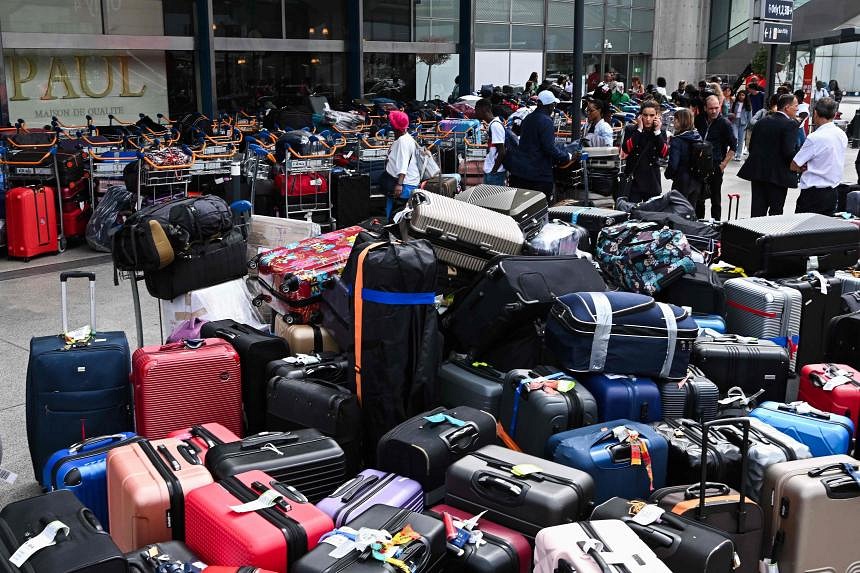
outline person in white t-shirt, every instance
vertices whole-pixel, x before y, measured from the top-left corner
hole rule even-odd
[[[390,192],[386,209],[388,217],[395,208],[403,205],[413,192],[420,184],[420,174],[416,160],[417,144],[412,136],[407,132],[409,121],[407,114],[401,111],[396,110],[389,113],[389,121],[394,132],[396,138],[389,151],[386,163],[386,172],[394,181],[392,192]]]
[[[597,99],[588,100],[586,111],[587,115],[587,124],[584,137],[590,147],[609,147],[613,146],[614,138],[614,133],[611,127],[604,119],[606,105],[604,101]]]
[[[813,105],[812,120],[816,128],[806,139],[802,147],[795,156],[791,164],[792,171],[801,173],[799,186],[800,192],[795,209],[795,213],[816,213],[833,216],[837,205],[837,193],[836,188],[842,180],[845,154],[849,145],[845,132],[833,123],[839,104],[832,98],[826,97],[817,100]]]
[[[475,106],[475,118],[488,123],[488,152],[484,162],[484,184],[505,186],[507,174],[503,166],[504,157],[506,152],[505,145],[506,130],[502,121],[499,117],[494,117],[492,111],[492,105],[489,99],[480,99]]]

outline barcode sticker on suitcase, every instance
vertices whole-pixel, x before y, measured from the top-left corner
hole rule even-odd
[[[10,485],[14,484],[17,479],[18,475],[15,473],[5,469],[0,468],[0,480],[4,481]]]

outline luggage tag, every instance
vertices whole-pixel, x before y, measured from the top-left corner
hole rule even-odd
[[[267,490],[260,495],[260,497],[255,500],[239,505],[229,506],[230,510],[236,513],[249,513],[273,507],[277,504],[279,500],[283,500],[283,495],[274,490]]]
[[[450,416],[446,414],[438,413],[430,416],[425,416],[424,419],[428,421],[432,425],[442,424],[446,422],[457,427],[462,427],[466,425],[466,422]]]
[[[359,531],[349,527],[343,526],[325,534],[320,540],[320,543],[326,543],[335,547],[328,555],[335,559],[340,559],[355,550],[359,550],[358,539]],[[361,547],[361,551],[368,546],[366,544]]]
[[[93,334],[94,334],[89,324],[66,333],[63,335],[67,348],[90,344]]]
[[[657,522],[661,519],[661,517],[665,512],[665,510],[654,504],[646,504],[639,509],[637,511],[631,520],[635,523],[645,526],[648,526]]]
[[[56,536],[61,532],[68,536],[70,532],[70,528],[62,522],[58,520],[54,520],[48,524],[40,534],[30,539],[18,548],[13,555],[9,558],[9,562],[19,568],[33,555],[42,549],[56,544]]]
[[[842,374],[838,374],[830,379],[823,385],[822,389],[825,391],[831,391],[837,387],[846,384],[851,383],[852,379]]]

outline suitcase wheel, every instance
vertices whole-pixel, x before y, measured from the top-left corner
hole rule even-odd
[[[252,299],[252,303],[254,307],[260,307],[262,306],[264,301],[264,297],[259,295]]]
[[[256,270],[258,267],[258,261],[256,257],[248,261],[247,265],[250,270]]]
[[[60,237],[58,240],[58,251],[59,253],[63,253],[66,249],[67,245],[67,239],[64,237]]]
[[[299,321],[301,317],[299,317],[301,316],[294,313],[290,313],[284,316],[284,318],[287,324],[291,325],[295,324]]]
[[[284,280],[280,286],[280,291],[284,293],[293,292],[298,290],[300,286],[301,282],[299,278],[295,275],[285,276]]]

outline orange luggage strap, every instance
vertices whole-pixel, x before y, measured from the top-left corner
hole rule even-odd
[[[354,333],[355,375],[356,395],[360,405],[362,402],[362,390],[361,373],[362,351],[363,311],[363,299],[362,295],[363,287],[363,269],[365,260],[367,255],[371,250],[386,244],[386,242],[376,242],[371,244],[360,253],[357,260],[357,265],[354,289],[353,290],[354,312]]]

